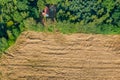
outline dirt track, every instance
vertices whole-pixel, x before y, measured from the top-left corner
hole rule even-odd
[[[8,54],[3,55],[2,58],[0,66],[0,74],[1,78],[0,80],[120,80],[120,35],[116,35],[112,36],[108,35],[101,35],[83,34],[79,34],[65,35],[57,33],[44,33],[32,32],[28,31],[30,32],[25,32],[21,34],[21,35],[18,39],[15,45],[10,48],[9,47]]]

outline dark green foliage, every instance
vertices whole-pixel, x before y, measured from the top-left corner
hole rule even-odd
[[[118,5],[116,5],[114,11],[113,9],[113,13],[112,11],[111,13],[112,22],[111,23],[116,25],[120,27],[120,4]]]
[[[23,19],[22,15],[17,11],[16,11],[12,14],[14,15],[12,16],[14,21],[17,22],[21,22]]]
[[[120,1],[118,0],[0,0],[0,51],[4,51],[9,46],[13,44],[16,39],[22,31],[27,30],[44,31],[46,30],[42,24],[40,22],[40,15],[46,4],[55,4],[57,7],[57,13],[56,18],[58,22],[59,23],[53,24],[48,24],[48,26],[47,31],[52,32],[55,30],[57,30],[63,33],[74,33],[78,32],[87,33],[114,34],[120,34]]]
[[[27,0],[23,0],[21,1],[17,1],[16,6],[19,11],[29,10],[27,9],[29,9],[28,2]]]
[[[58,7],[57,19],[61,21],[65,21],[74,23],[78,23],[78,22],[83,25],[90,24],[88,23],[92,24],[91,23],[95,25],[98,24],[103,24],[105,23],[115,25],[115,24],[118,25],[120,13],[120,5],[119,0],[61,0],[63,1],[59,2]],[[117,19],[117,24],[116,22]]]
[[[29,6],[30,8],[29,3],[29,1],[27,0],[19,0],[21,1],[13,0],[0,0],[0,40],[1,38],[0,43],[1,41],[0,46],[0,51],[1,51],[5,50],[8,46],[9,45],[10,45],[13,44],[16,39],[20,33],[20,32],[24,30],[23,27],[24,29],[23,20],[26,19],[29,15]],[[3,39],[7,41],[3,42]],[[6,45],[7,43],[8,45]]]
[[[9,45],[7,40],[5,40],[7,39],[3,37],[1,38],[0,39],[0,53],[6,49],[6,47],[7,49]]]
[[[104,9],[105,8],[101,7],[101,5],[100,1],[98,5],[97,0],[63,0],[65,1],[61,1],[58,5],[58,11],[59,9],[58,14],[57,16],[59,20],[60,19],[62,21],[66,20],[70,22],[76,23],[77,22],[82,22],[82,20],[84,24],[86,24],[90,22],[92,22],[99,17],[103,15],[101,14],[105,14]]]

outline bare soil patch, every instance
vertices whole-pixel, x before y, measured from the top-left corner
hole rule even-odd
[[[120,35],[103,35],[83,34],[73,34],[69,35],[57,33],[46,33],[38,32],[26,31],[28,32],[23,32],[17,40],[15,44],[11,47],[8,50],[2,57],[0,61],[0,80],[120,80]]]

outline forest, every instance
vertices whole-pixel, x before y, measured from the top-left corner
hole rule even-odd
[[[56,11],[57,9],[56,18],[56,23],[52,24],[50,22],[47,31],[52,32],[54,31],[54,27],[55,28],[59,31],[66,34],[67,33],[83,33],[102,34],[120,34],[120,1],[118,0],[0,0],[0,53],[4,51],[15,42],[15,41],[20,34],[22,32],[27,30],[44,31],[45,31],[45,27],[42,24],[40,18],[41,15],[40,14],[43,10],[46,4],[52,4],[56,5]]]

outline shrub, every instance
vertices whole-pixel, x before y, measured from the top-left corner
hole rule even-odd
[[[0,38],[0,54],[2,52],[7,48],[8,48],[9,45],[7,40],[3,37],[4,38]]]

